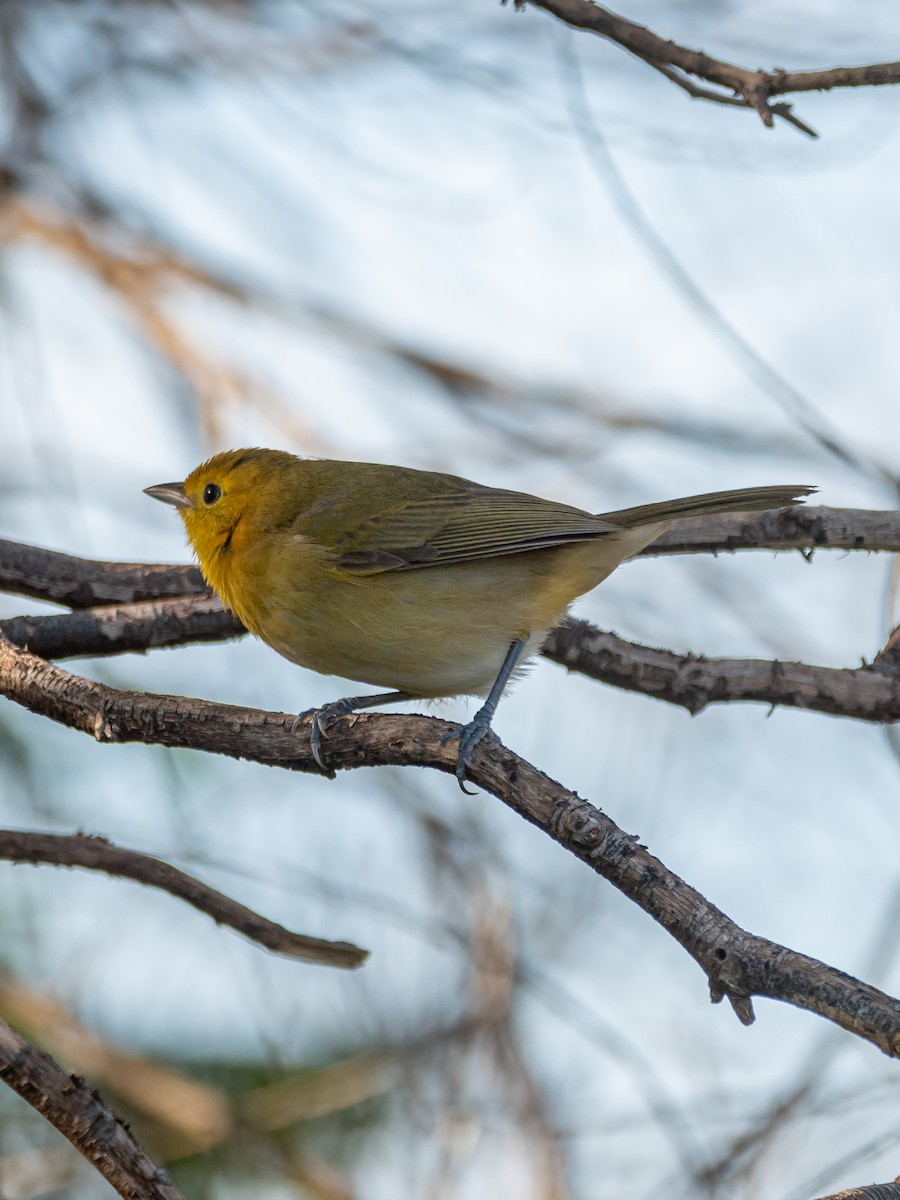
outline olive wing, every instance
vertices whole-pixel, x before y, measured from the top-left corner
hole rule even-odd
[[[618,526],[579,509],[523,493],[478,488],[415,499],[394,506],[346,533],[337,549],[337,567],[354,574],[371,574],[388,571],[418,569],[522,553],[590,539],[621,530]]]

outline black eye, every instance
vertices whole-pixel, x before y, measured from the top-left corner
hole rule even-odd
[[[203,493],[203,500],[204,504],[209,505],[216,503],[222,494],[220,486],[215,483],[210,483],[205,486]]]

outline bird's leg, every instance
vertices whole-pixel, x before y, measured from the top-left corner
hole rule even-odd
[[[503,692],[519,661],[525,648],[527,638],[519,638],[511,643],[496,679],[483,705],[468,724],[444,737],[443,742],[459,738],[459,745],[456,774],[461,790],[469,794],[464,784],[466,767],[472,751],[490,730],[492,720]]]
[[[390,703],[401,702],[415,698],[411,693],[400,691],[393,691],[385,693],[347,697],[301,714],[295,720],[295,727],[308,717],[312,720],[311,737],[311,752],[315,761],[325,774],[333,774],[321,755],[321,738],[327,735],[327,727],[335,719],[353,712]]]

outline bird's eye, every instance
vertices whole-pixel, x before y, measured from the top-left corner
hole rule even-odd
[[[207,506],[212,505],[218,501],[222,494],[220,486],[215,483],[208,483],[205,487],[203,493],[203,501]]]

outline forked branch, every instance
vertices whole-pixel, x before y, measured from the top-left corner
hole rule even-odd
[[[589,0],[515,0],[515,7],[522,10],[529,4],[546,10],[568,25],[591,32],[616,43],[664,75],[694,98],[757,111],[766,127],[773,127],[776,118],[781,118],[811,137],[818,136],[813,129],[793,114],[791,105],[783,102],[773,104],[771,98],[785,94],[867,86],[882,86],[900,83],[900,63],[896,61],[849,67],[835,67],[809,71],[788,71],[778,68],[769,71],[747,68],[680,45]],[[723,90],[719,91],[693,84],[692,77]]]
[[[469,777],[575,855],[641,907],[687,950],[706,973],[713,1002],[727,997],[742,1023],[753,1021],[752,998],[757,995],[779,1000],[821,1015],[894,1056],[900,1056],[900,1002],[870,986],[809,957],[746,932],[670,870],[601,811],[548,778],[490,736],[474,753]],[[210,703],[202,700],[131,692],[110,688],[68,673],[0,638],[0,692],[30,710],[106,742],[138,742],[191,748],[302,772],[319,772],[310,750],[309,720],[297,727],[295,716]],[[334,770],[380,765],[413,765],[454,772],[457,751],[441,739],[454,727],[432,717],[356,714],[330,725],[327,749]]]

